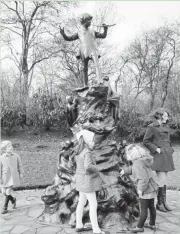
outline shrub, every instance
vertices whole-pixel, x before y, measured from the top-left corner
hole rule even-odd
[[[29,117],[31,121],[35,127],[44,128],[45,130],[49,130],[51,126],[52,126],[55,124],[62,127],[65,125],[64,123],[66,119],[65,116],[64,111],[64,107],[63,103],[61,99],[58,100],[56,96],[52,97],[49,96],[44,94],[35,94],[31,100],[31,106],[30,108]]]
[[[2,108],[1,117],[1,122],[2,132],[3,132],[8,135],[10,135],[15,131],[17,127],[22,126],[26,123],[26,116],[21,108],[22,107],[11,107],[5,106]]]
[[[142,140],[146,130],[147,126],[154,121],[154,119],[151,113],[148,115],[144,115],[136,112],[126,111],[122,111],[118,122],[117,125],[117,130],[118,134],[120,137],[124,137],[128,140],[132,141],[137,140]],[[169,125],[171,129],[171,135],[173,139],[179,139],[180,137],[180,116],[172,116],[170,120]]]

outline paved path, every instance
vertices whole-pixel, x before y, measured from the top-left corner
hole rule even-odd
[[[54,225],[41,223],[37,221],[39,216],[41,215],[44,207],[43,203],[41,200],[41,196],[44,190],[29,190],[25,191],[21,191],[15,192],[17,199],[17,209],[13,210],[11,208],[11,203],[9,206],[9,212],[4,215],[0,215],[0,234],[74,234],[75,230],[69,227],[68,225],[64,226]],[[168,196],[168,201],[169,205],[173,208],[173,211],[167,213],[157,212],[157,231],[155,232],[149,229],[145,229],[144,233],[150,234],[154,233],[159,234],[180,234],[180,192],[176,191],[168,191],[167,198]],[[108,230],[112,234],[116,234],[121,233],[117,226]],[[2,194],[0,194],[0,209],[2,206]],[[84,232],[87,234],[92,234],[92,232]]]

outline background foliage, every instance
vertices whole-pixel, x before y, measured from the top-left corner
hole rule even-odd
[[[68,35],[78,30],[79,26],[77,19],[71,18],[68,14],[69,11],[76,8],[81,3],[65,2],[50,2],[50,1],[28,2],[24,1],[12,2],[1,1],[1,6],[3,10],[1,16],[1,33],[2,47],[5,52],[1,62],[9,66],[3,66],[1,84],[1,123],[3,133],[10,134],[14,131],[24,130],[26,131],[32,127],[37,133],[43,129],[49,130],[55,126],[63,131],[67,131],[68,127],[64,113],[66,104],[65,99],[67,95],[71,95],[74,88],[82,86],[81,64],[75,57],[79,42],[67,42],[60,36],[59,25],[64,26]],[[170,124],[172,131],[172,135],[178,139],[180,135],[180,22],[176,22],[146,31],[142,31],[140,35],[122,52],[118,52],[117,48],[113,47],[107,47],[104,40],[98,40],[101,55],[100,64],[103,76],[107,74],[110,78],[113,89],[121,94],[118,126],[117,132],[120,136],[132,139],[136,138],[138,139],[142,138],[146,127],[152,120],[152,113],[158,107],[166,107],[170,112],[172,118]],[[104,23],[116,21],[116,6],[111,3],[102,3],[98,2],[96,6],[96,12],[93,19],[95,26]],[[95,83],[95,70],[92,62],[90,63],[89,78],[91,84]],[[111,28],[107,33],[111,35]]]

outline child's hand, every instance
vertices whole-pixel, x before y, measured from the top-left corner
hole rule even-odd
[[[120,173],[120,177],[124,175],[125,174],[123,168]]]
[[[141,196],[142,195],[142,191],[138,190],[138,195]]]
[[[159,148],[158,147],[156,151],[160,154],[161,153],[161,149]]]

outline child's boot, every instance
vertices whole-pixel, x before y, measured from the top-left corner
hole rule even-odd
[[[133,228],[132,228],[130,232],[133,233],[144,232],[144,228],[139,228],[138,226]]]
[[[163,202],[164,206],[167,211],[172,211],[172,209],[167,205],[166,200],[166,185],[164,185],[163,192]]]
[[[5,196],[4,206],[2,211],[1,214],[6,214],[8,212],[7,207],[8,209],[9,197],[10,196],[6,195]]]
[[[167,212],[167,211],[164,206],[163,199],[163,188],[161,187],[160,186],[158,190],[158,194],[157,198],[158,202],[156,206],[157,210],[161,211],[162,212]]]
[[[151,225],[150,223],[146,223],[145,222],[144,227],[149,228],[152,230],[156,231],[156,225]]]

